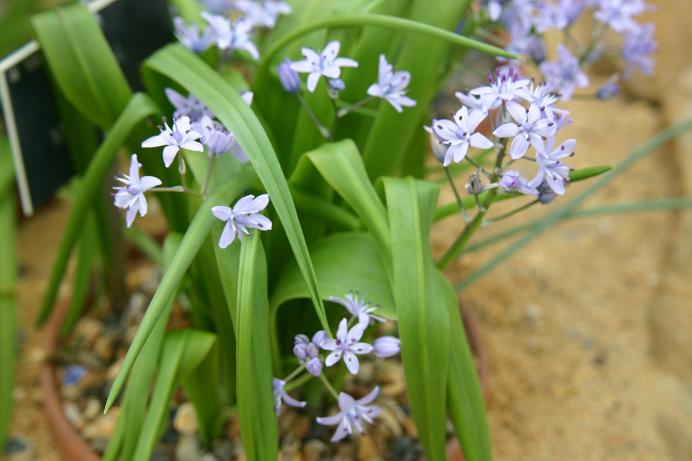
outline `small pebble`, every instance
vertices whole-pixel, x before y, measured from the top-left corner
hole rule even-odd
[[[196,411],[193,405],[189,402],[185,402],[179,406],[174,418],[173,425],[176,430],[177,431],[182,434],[195,434],[198,429],[198,421]]]
[[[65,402],[63,405],[63,412],[66,418],[75,428],[80,429],[84,426],[84,421],[79,409],[75,403],[71,402]]]
[[[119,408],[113,408],[107,414],[102,415],[92,422],[85,426],[82,432],[83,436],[88,439],[93,440],[105,439],[106,440],[110,439],[115,430],[116,425],[119,412]]]
[[[176,447],[175,452],[176,457],[174,458],[178,461],[202,461],[203,454],[200,449],[198,441],[196,436],[191,434],[183,434],[180,438]]]
[[[76,324],[74,335],[72,336],[73,340],[80,348],[91,349],[97,339],[101,336],[102,330],[102,325],[100,320],[89,317],[84,317]]]
[[[327,447],[326,443],[320,440],[314,439],[310,439],[304,443],[302,452],[303,456],[303,461],[321,461],[324,455],[327,451]]]
[[[102,403],[97,399],[91,398],[87,400],[87,401],[84,407],[83,416],[88,420],[94,420],[102,413],[103,407]]]
[[[94,347],[94,351],[100,360],[106,363],[110,363],[115,355],[115,338],[111,335],[105,335],[107,336],[102,336],[97,339]]]
[[[3,458],[7,461],[33,461],[35,458],[35,453],[34,444],[22,435],[17,434],[8,438],[5,444],[4,451],[5,457]]]

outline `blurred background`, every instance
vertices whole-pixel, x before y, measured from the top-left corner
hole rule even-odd
[[[487,400],[495,454],[497,460],[692,460],[692,212],[671,211],[578,219],[560,223],[461,294],[479,323],[481,341],[487,361]],[[627,84],[622,96],[610,101],[575,100],[568,103],[574,122],[569,134],[578,140],[578,153],[572,166],[614,165],[661,128],[692,118],[692,19],[689,0],[654,0],[655,10],[647,14],[655,22],[658,45],[655,74],[648,78],[639,76]],[[20,354],[10,434],[28,444],[22,456],[8,459],[52,461],[61,459],[45,426],[38,378],[44,355],[41,334],[32,327],[68,209],[68,203],[58,198],[41,207],[34,216],[21,221],[18,234],[19,280],[17,287]],[[589,205],[668,197],[692,197],[692,134],[686,134],[643,160],[590,201]],[[61,2],[41,0],[5,0],[0,3],[0,57],[24,43],[29,35],[28,16],[38,10]],[[432,245],[439,254],[457,234],[461,222],[450,219],[435,227]],[[491,249],[472,253],[448,271],[458,281],[493,254]],[[592,74],[594,86],[608,77],[607,68],[602,75]],[[450,98],[456,88],[453,78],[442,98]],[[454,197],[446,190],[441,200],[448,203]],[[573,195],[589,184],[574,184]],[[156,228],[154,217],[147,223]]]

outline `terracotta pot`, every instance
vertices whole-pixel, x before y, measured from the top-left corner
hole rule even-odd
[[[41,374],[41,385],[44,396],[44,411],[47,422],[57,446],[67,460],[74,461],[100,461],[100,457],[84,440],[79,433],[66,418],[63,411],[55,364],[48,359],[44,364]],[[49,358],[57,351],[60,339],[60,328],[62,321],[67,313],[69,305],[66,301],[57,304],[53,313],[45,329],[44,350]]]
[[[66,418],[63,411],[55,364],[48,359],[44,364],[41,374],[41,385],[44,395],[44,411],[48,425],[59,449],[68,461],[100,461],[101,457],[87,444],[78,431]],[[478,324],[472,312],[460,301],[460,312],[472,352],[475,358],[480,380],[484,394],[487,393],[487,357],[480,338]],[[53,313],[45,328],[44,350],[49,358],[58,350],[60,340],[60,327],[69,307],[69,302],[62,302],[57,304]],[[464,459],[456,438],[451,438],[447,445],[447,461],[463,461]]]

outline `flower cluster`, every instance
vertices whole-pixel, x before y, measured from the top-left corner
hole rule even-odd
[[[653,71],[653,61],[651,57],[657,47],[653,37],[654,23],[638,23],[636,18],[652,8],[643,0],[481,0],[482,4],[491,22],[500,22],[508,32],[510,38],[507,48],[511,51],[529,58],[537,64],[551,92],[558,93],[563,100],[569,99],[575,88],[588,87],[588,79],[582,68],[610,52],[612,48],[604,42],[609,31],[619,39],[619,51],[615,53],[623,63],[623,70],[608,81],[609,88],[600,95],[612,94],[618,78],[630,78],[634,70],[638,69],[647,75]],[[598,25],[593,32],[588,44],[580,44],[570,33],[572,25],[587,14],[592,15]],[[546,61],[546,43],[542,34],[550,30],[561,30],[565,39],[557,47],[555,61]]]
[[[524,194],[537,196],[542,202],[546,202],[548,197],[564,194],[569,180],[570,168],[563,163],[561,159],[574,154],[575,140],[569,139],[555,147],[557,135],[560,129],[571,122],[566,111],[555,106],[558,97],[546,83],[536,84],[528,79],[522,78],[513,66],[509,65],[497,69],[496,73],[490,76],[488,85],[472,89],[468,94],[456,93],[464,105],[455,113],[452,120],[434,119],[429,130],[435,137],[437,152],[444,166],[460,162],[467,158],[469,148],[486,149],[498,149],[498,160],[495,171],[486,174],[492,182],[483,186],[480,173],[484,171],[473,163],[480,170],[474,176],[468,187],[470,193],[477,195],[484,190],[498,187],[506,191],[514,191]],[[521,158],[537,164],[537,171],[533,179],[526,179],[516,170],[508,167]],[[490,140],[479,128],[486,119],[490,125],[489,130],[496,139]],[[504,162],[505,155],[509,156],[508,162]],[[531,148],[535,155],[528,155]]]
[[[286,384],[305,370],[312,376],[320,378],[338,402],[339,411],[336,415],[316,418],[318,424],[338,426],[331,440],[336,442],[354,433],[365,433],[364,422],[370,423],[379,415],[381,408],[371,404],[377,397],[380,388],[375,388],[363,398],[357,399],[343,392],[337,393],[324,375],[324,368],[333,367],[342,361],[350,374],[355,375],[359,372],[360,366],[358,356],[374,353],[378,357],[385,358],[398,354],[400,350],[400,343],[398,338],[391,336],[383,336],[376,339],[373,344],[363,341],[364,334],[372,322],[383,322],[385,319],[372,313],[378,308],[368,303],[365,299],[356,293],[349,293],[344,298],[332,297],[328,299],[345,307],[351,316],[340,319],[335,337],[331,338],[323,331],[319,331],[310,338],[303,334],[296,335],[293,352],[300,365],[285,380],[273,379],[273,385],[275,400],[275,412],[280,414],[282,403],[295,407],[305,407],[307,403],[295,399],[288,394],[285,388]]]
[[[327,83],[326,87],[331,98],[336,100],[340,92],[345,89],[345,83],[341,78],[342,68],[358,68],[358,62],[350,58],[339,57],[340,42],[334,41],[328,43],[321,52],[308,48],[302,48],[303,60],[292,62],[288,58],[278,65],[277,72],[280,83],[288,93],[300,95],[301,83],[298,73],[308,74],[306,85],[308,92],[313,93],[316,89],[321,78],[325,78]],[[404,107],[411,107],[416,105],[415,101],[406,95],[407,88],[411,80],[411,74],[406,71],[396,71],[383,54],[379,56],[378,80],[369,87],[367,91],[368,97],[359,102],[347,106],[337,111],[335,117],[340,118],[375,99],[382,99],[386,101],[398,112],[402,112]],[[309,107],[305,109],[310,113]]]
[[[266,0],[262,3],[248,0],[238,0],[231,2],[224,0],[206,0],[205,4],[208,10],[201,13],[206,23],[203,28],[196,24],[186,24],[182,18],[178,17],[174,19],[175,32],[179,42],[195,53],[202,53],[214,45],[222,52],[243,51],[256,60],[259,59],[259,52],[252,39],[252,34],[255,30],[263,28],[273,28],[281,15],[285,15],[291,13],[291,8],[287,3],[273,0]]]
[[[206,180],[201,193],[205,193],[212,170],[214,158],[225,153],[230,153],[241,163],[246,163],[248,159],[245,153],[235,140],[235,135],[214,118],[213,113],[194,95],[185,96],[168,87],[165,92],[174,109],[172,127],[164,119],[159,134],[150,137],[142,142],[141,148],[162,148],[163,164],[167,168],[172,165],[181,149],[196,152],[206,152],[210,159],[210,163]],[[190,192],[187,188],[181,185],[170,187],[160,187],[163,181],[153,176],[138,176],[141,165],[138,161],[137,154],[132,154],[129,174],[116,177],[123,185],[114,187],[114,203],[116,207],[126,210],[126,223],[129,228],[138,214],[143,217],[147,214],[148,208],[145,192],[150,191],[173,192]],[[259,214],[268,204],[270,198],[266,194],[255,197],[251,195],[244,196],[231,208],[224,206],[212,207],[212,213],[226,224],[219,243],[221,248],[225,248],[237,238],[241,239],[250,234],[248,229],[271,230],[272,224],[269,219]],[[252,93],[248,92],[241,95],[249,106],[252,101]],[[184,160],[179,158],[179,170],[182,176],[186,173]]]

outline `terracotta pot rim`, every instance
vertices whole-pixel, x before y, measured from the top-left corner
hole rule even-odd
[[[43,365],[40,378],[41,386],[44,396],[44,413],[53,437],[60,451],[68,460],[77,461],[98,461],[102,458],[87,444],[78,431],[67,419],[63,411],[61,398],[59,390],[56,365],[50,360],[46,360]],[[60,340],[60,327],[69,307],[69,302],[59,302],[55,307],[54,311],[45,327],[44,350],[49,358],[57,351]]]

